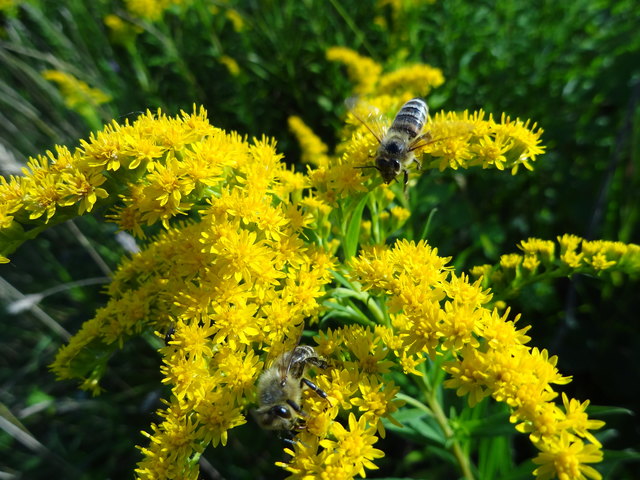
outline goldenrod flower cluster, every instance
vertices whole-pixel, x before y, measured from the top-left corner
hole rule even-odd
[[[109,353],[143,331],[156,331],[167,343],[161,347],[163,382],[171,392],[158,422],[150,427],[137,471],[139,478],[198,478],[197,459],[208,445],[225,446],[233,428],[244,423],[254,401],[257,377],[281,354],[294,348],[304,324],[312,328],[321,316],[347,319],[337,327],[318,329],[316,350],[330,365],[315,374],[314,382],[328,394],[326,400],[305,389],[302,402],[306,425],[288,451],[291,461],[280,465],[296,479],[364,477],[384,453],[374,445],[386,434],[384,420],[400,426],[395,417],[403,402],[396,397],[401,388],[390,379],[391,372],[419,379],[428,359],[446,359],[447,385],[468,398],[471,405],[489,396],[510,406],[517,430],[526,433],[540,451],[537,474],[541,479],[572,472],[567,478],[600,477],[588,464],[601,460],[600,446],[590,432],[602,425],[584,414],[587,404],[563,396],[563,409],[554,403],[557,394],[552,387],[570,381],[556,370],[556,357],[526,345],[528,327],[517,329],[513,320],[488,308],[493,293],[464,275],[456,275],[445,259],[424,242],[398,241],[394,247],[384,246],[388,235],[411,215],[404,204],[394,204],[395,194],[389,187],[365,181],[353,167],[364,164],[375,139],[352,126],[337,155],[328,155],[319,140],[295,118],[291,123],[307,152],[310,165],[306,175],[287,170],[271,139],[246,139],[211,126],[203,109],[174,118],[148,112],[132,123],[112,123],[72,152],[63,147],[31,161],[25,175],[0,184],[0,226],[5,254],[48,225],[99,207],[111,207],[110,218],[122,228],[146,239],[150,225],[159,230],[142,251],[121,264],[108,290],[110,299],[59,353],[51,369],[61,378],[78,378],[83,389],[98,393]],[[468,157],[451,156],[444,164],[495,166],[501,154],[505,168],[532,160],[539,151],[538,134],[519,121],[490,122],[481,113],[435,116],[433,131],[464,127]],[[593,247],[576,254],[577,243],[567,237],[560,256],[601,266],[612,260],[613,245],[605,254]],[[423,164],[439,166],[450,150],[437,144],[424,146]],[[546,242],[525,241],[520,247],[543,262],[554,258]],[[477,154],[482,138],[504,145],[493,154]],[[377,105],[396,104],[401,97],[379,95]],[[504,268],[522,268],[523,263],[514,257],[504,259]],[[359,309],[345,301],[346,297],[362,303]],[[371,217],[364,220],[365,205]]]
[[[382,66],[369,57],[362,56],[355,51],[345,47],[332,47],[327,50],[326,55],[328,60],[340,63],[346,66],[349,79],[354,83],[354,93],[359,96],[382,95],[401,95],[411,91],[416,95],[426,96],[432,89],[444,84],[444,77],[441,70],[424,64],[417,64],[400,68],[392,72],[382,73]]]
[[[152,239],[147,248],[120,266],[109,288],[110,300],[59,353],[52,367],[60,378],[81,378],[83,388],[99,393],[99,380],[105,366],[100,359],[89,372],[85,363],[87,350],[109,352],[145,329],[174,330],[166,347],[162,348],[164,381],[173,393],[159,425],[153,425],[138,473],[141,478],[189,478],[197,475],[197,468],[189,459],[208,445],[226,444],[228,429],[245,422],[246,405],[264,363],[257,352],[281,353],[282,347],[298,337],[300,324],[318,315],[325,285],[330,281],[334,260],[325,249],[305,242],[304,230],[315,226],[314,209],[296,205],[291,199],[300,194],[294,174],[286,169],[270,140],[247,141],[208,125],[204,111],[172,120],[161,114],[143,116],[131,125],[113,124],[81,145],[75,156],[51,156],[51,166],[61,167],[60,158],[67,159],[66,167],[71,170],[80,165],[106,176],[120,174],[130,182],[121,191],[113,218],[122,227],[142,235],[142,224],[163,223],[165,232]],[[170,222],[175,215],[188,213],[199,221]],[[55,217],[57,204],[52,205],[47,218]]]
[[[65,105],[72,110],[80,111],[88,106],[93,107],[110,101],[111,97],[98,89],[89,87],[86,82],[80,80],[68,73],[57,70],[44,70],[41,74],[44,79],[51,81],[57,84],[65,101]]]
[[[135,16],[146,20],[153,21],[159,20],[162,16],[164,12],[172,6],[177,5],[189,5],[192,0],[125,0],[125,6],[128,12]]]
[[[505,297],[516,292],[525,285],[546,278],[552,278],[577,274],[600,275],[619,273],[636,276],[640,273],[640,245],[619,242],[598,240],[588,241],[570,233],[557,237],[558,248],[553,241],[531,238],[521,242],[518,247],[523,253],[506,254],[501,257],[498,265],[483,265],[472,268],[470,273],[477,278],[482,277],[483,286],[496,288]]]
[[[326,55],[328,60],[344,64],[347,68],[347,73],[350,79],[355,85],[354,89],[357,94],[362,95],[370,93],[374,88],[382,69],[382,67],[372,59],[360,55],[353,50],[345,47],[332,47],[327,50]]]
[[[351,262],[353,278],[366,290],[383,299],[390,316],[392,329],[384,336],[386,345],[394,354],[406,373],[421,374],[415,367],[429,358],[445,355],[452,359],[444,363],[444,368],[452,377],[443,384],[456,390],[458,395],[467,395],[471,407],[487,396],[507,404],[512,411],[511,421],[519,432],[526,433],[541,453],[534,461],[542,466],[534,472],[541,478],[582,478],[583,474],[595,479],[601,476],[588,464],[602,461],[601,445],[589,431],[603,427],[604,422],[589,419],[584,412],[589,402],[580,403],[563,395],[564,409],[552,402],[558,396],[552,385],[565,385],[571,379],[561,375],[556,368],[557,358],[549,355],[546,350],[528,347],[527,327],[519,329],[515,325],[519,318],[508,320],[509,311],[502,315],[485,307],[492,295],[480,286],[480,282],[470,283],[464,275],[458,277],[446,265],[447,259],[438,256],[436,251],[424,243],[400,241],[392,249],[374,248]]]
[[[326,168],[329,166],[328,147],[304,122],[299,116],[291,116],[288,120],[289,128],[296,137],[302,150],[301,161],[306,164],[312,164],[316,166],[321,166]]]
[[[343,141],[327,161],[327,146],[297,117],[290,118],[290,127],[298,138],[305,161],[315,166],[308,171],[309,179],[318,196],[332,205],[336,200],[366,191],[365,185],[369,179],[377,178],[375,185],[381,183],[374,164],[376,152],[394,116],[405,102],[414,97],[425,95],[444,81],[441,71],[427,65],[413,65],[382,74],[382,67],[372,60],[344,47],[332,47],[327,50],[327,58],[345,64],[350,78],[355,84],[354,90],[358,97],[353,99],[346,126],[341,135]],[[438,112],[427,121],[423,131],[424,139],[415,151],[417,161],[414,165],[424,171],[436,168],[440,170],[476,167],[510,170],[513,175],[522,167],[532,170],[537,157],[544,152],[544,147],[539,144],[542,131],[529,121],[514,120],[503,114],[499,121],[481,110],[471,113]]]

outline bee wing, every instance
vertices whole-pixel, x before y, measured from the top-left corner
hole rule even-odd
[[[285,382],[291,368],[292,362],[294,358],[294,352],[297,347],[300,343],[304,329],[304,324],[303,324],[296,342],[293,346],[288,352],[284,354],[283,361],[280,363],[279,368],[280,378],[283,384]]]
[[[384,115],[375,107],[367,103],[362,101],[357,97],[350,97],[345,100],[345,104],[350,114],[354,117],[368,129],[373,136],[377,139],[378,143],[381,143],[384,136],[385,126],[386,124]]]

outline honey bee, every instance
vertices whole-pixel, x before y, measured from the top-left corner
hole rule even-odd
[[[258,381],[257,386],[259,407],[253,411],[254,418],[262,428],[269,430],[294,430],[303,428],[305,414],[300,406],[303,390],[306,386],[322,398],[327,399],[327,394],[304,376],[307,368],[312,365],[322,369],[327,368],[327,362],[320,357],[311,346],[303,345],[298,345],[294,349],[279,356],[271,367],[263,372]]]
[[[355,99],[347,99],[347,105],[351,112],[376,138],[380,144],[375,154],[375,164],[370,167],[379,171],[384,182],[388,184],[395,179],[402,172],[404,176],[404,183],[405,189],[408,182],[408,168],[414,161],[421,169],[421,164],[416,158],[413,151],[429,143],[432,135],[428,132],[421,133],[428,118],[429,110],[425,101],[420,98],[413,98],[404,104],[397,113],[391,125],[385,132],[377,133],[354,108],[356,103]]]

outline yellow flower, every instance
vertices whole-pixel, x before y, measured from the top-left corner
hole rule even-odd
[[[504,269],[511,269],[515,270],[522,262],[522,256],[518,254],[509,254],[500,256],[500,266]]]
[[[161,18],[163,13],[171,4],[180,3],[179,1],[173,0],[125,0],[125,4],[126,8],[133,16],[142,18],[151,21],[155,21]]]
[[[225,66],[230,74],[235,77],[239,75],[241,71],[240,67],[235,59],[227,55],[223,55],[219,57],[218,61]]]
[[[385,418],[400,426],[400,425],[392,416],[404,402],[400,400],[393,400],[400,389],[391,382],[380,383],[375,377],[363,377],[360,382],[359,386],[361,397],[352,399],[351,403],[358,407],[359,411],[363,413],[361,418],[366,420],[368,424],[376,426],[377,431],[381,438],[385,438],[385,429],[381,419]]]
[[[41,73],[42,77],[56,83],[60,89],[66,104],[70,109],[77,110],[81,109],[87,105],[92,105],[96,106],[110,101],[111,97],[100,90],[95,88],[91,88],[88,84],[76,78],[72,75],[68,73],[56,70],[46,70]]]
[[[497,137],[495,138],[489,135],[486,135],[478,139],[478,143],[472,146],[472,151],[477,157],[477,162],[480,162],[483,168],[495,167],[499,170],[504,170],[507,160],[505,153],[509,151],[513,146],[513,142],[511,139],[504,137]]]
[[[428,65],[418,64],[400,68],[392,72],[384,74],[380,77],[379,84],[377,91],[380,94],[389,94],[410,92],[414,95],[423,97],[429,94],[432,89],[444,84],[444,77],[441,70]]]
[[[120,17],[113,14],[109,14],[104,17],[103,21],[109,30],[109,36],[112,41],[117,44],[127,45],[135,41],[135,37],[144,31],[142,27],[126,22]]]
[[[232,8],[225,9],[225,15],[228,20],[232,23],[235,32],[242,32],[245,27],[245,22],[242,16],[237,10]]]
[[[301,162],[308,163],[321,167],[325,167],[329,165],[328,149],[327,145],[317,136],[313,132],[302,120],[300,117],[292,116],[288,119],[289,128],[296,137],[300,145],[302,152]]]
[[[332,425],[332,432],[336,440],[326,439],[320,442],[320,445],[325,448],[329,455],[327,459],[327,463],[332,464],[338,464],[352,470],[364,478],[366,469],[377,469],[377,466],[371,461],[384,456],[384,452],[371,446],[378,440],[374,435],[375,427],[367,427],[367,422],[364,416],[357,419],[353,413],[351,413],[348,420],[349,430],[345,429],[340,423],[336,422]]]
[[[404,223],[410,216],[411,214],[410,210],[407,209],[403,207],[398,206],[394,206],[396,207],[391,208],[390,212],[393,218],[397,220],[400,224]]]
[[[537,256],[545,265],[551,263],[554,259],[555,246],[552,241],[542,240],[534,238],[530,238],[523,241],[517,246],[527,255]]]
[[[562,432],[558,438],[552,441],[542,443],[538,446],[542,452],[532,461],[541,466],[537,468],[533,472],[537,480],[550,480],[556,478],[563,480],[601,480],[602,476],[593,468],[586,464],[601,462],[603,457],[601,450],[595,445],[585,444],[579,439],[567,432]]]
[[[356,83],[355,92],[360,95],[366,94],[372,92],[375,85],[382,70],[381,66],[371,59],[360,55],[355,51],[345,47],[336,47],[328,48],[326,55],[328,60],[344,64],[347,68],[347,72],[350,80]]]
[[[602,421],[589,419],[585,411],[591,401],[586,401],[581,403],[575,399],[569,399],[563,391],[562,398],[565,410],[565,416],[563,426],[566,430],[574,434],[587,439],[591,443],[601,448],[601,444],[589,430],[596,430],[602,428],[606,423]]]

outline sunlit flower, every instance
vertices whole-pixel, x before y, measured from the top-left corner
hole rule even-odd
[[[601,480],[602,476],[592,467],[586,464],[601,462],[603,456],[597,445],[585,444],[579,439],[567,432],[562,432],[557,439],[537,445],[542,452],[532,461],[540,466],[534,470],[534,474],[538,480],[550,480],[556,478],[563,480]]]

